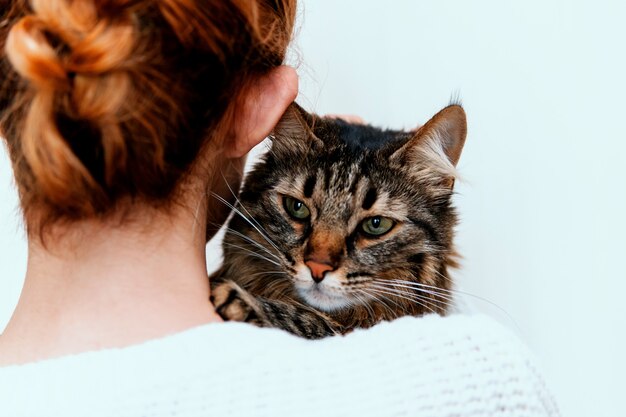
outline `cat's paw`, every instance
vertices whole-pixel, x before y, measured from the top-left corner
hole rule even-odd
[[[255,298],[233,281],[224,281],[213,286],[210,299],[216,309],[216,312],[226,321],[235,321],[251,323],[261,327],[264,323],[262,310]]]

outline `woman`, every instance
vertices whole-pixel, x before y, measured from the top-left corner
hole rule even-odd
[[[314,343],[294,338],[276,330],[265,330],[232,323],[222,325],[211,304],[204,252],[208,231],[229,214],[207,197],[212,193],[228,196],[226,181],[238,183],[245,153],[266,137],[298,92],[295,70],[281,65],[293,30],[295,0],[149,0],[15,0],[3,13],[1,30],[3,87],[0,91],[1,130],[10,153],[29,239],[29,257],[25,286],[14,314],[0,340],[0,405],[3,415],[132,415],[283,414],[378,415],[429,412],[443,415],[470,405],[482,415],[499,410],[528,410],[528,415],[556,414],[522,348],[502,330],[482,318],[406,319],[345,337]],[[450,353],[466,355],[464,361],[450,362]],[[497,400],[509,392],[515,402]],[[508,383],[514,368],[515,390]],[[507,354],[491,355],[494,346]],[[458,401],[457,393],[474,394]]]

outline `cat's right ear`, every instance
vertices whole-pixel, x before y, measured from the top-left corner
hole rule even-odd
[[[295,102],[289,106],[270,136],[272,143],[272,152],[277,155],[284,156],[306,153],[312,146],[323,146],[321,140],[317,138],[313,132],[313,127],[316,117],[308,113]]]
[[[390,161],[404,167],[417,178],[439,184],[446,185],[446,188],[451,188],[457,175],[456,169],[465,141],[467,133],[467,124],[465,112],[460,105],[453,104],[443,109],[417,130],[412,138],[391,156]]]

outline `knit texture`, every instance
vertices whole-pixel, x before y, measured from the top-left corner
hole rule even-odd
[[[0,368],[0,416],[120,416],[178,416],[185,417],[208,416],[360,416],[430,416],[487,417],[558,416],[559,412],[529,352],[514,335],[486,317],[456,315],[447,317],[404,318],[366,330],[358,330],[346,336],[314,341],[300,339],[275,329],[261,329],[238,323],[210,324],[175,335],[126,348],[92,352],[25,365]]]

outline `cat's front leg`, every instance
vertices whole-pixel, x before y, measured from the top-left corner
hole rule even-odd
[[[257,299],[250,294],[233,281],[229,280],[215,282],[211,286],[211,295],[210,299],[215,307],[217,313],[226,321],[234,321],[251,323],[260,327],[270,327],[262,306]]]
[[[212,283],[212,290],[211,301],[214,305],[218,314],[226,321],[233,321],[246,322],[261,327],[270,327],[283,329],[298,336],[310,339],[318,339],[343,333],[342,327],[327,316],[294,300],[277,301],[254,296],[231,280],[217,280]]]

